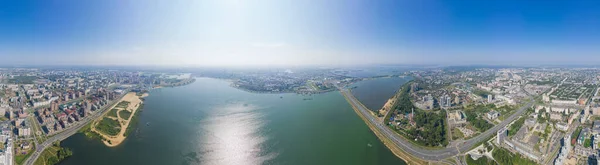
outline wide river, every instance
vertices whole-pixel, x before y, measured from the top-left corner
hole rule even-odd
[[[59,164],[66,165],[129,165],[133,164],[154,165],[205,164],[230,164],[234,165],[255,164],[294,164],[301,165],[324,164],[341,164],[345,165],[358,164],[406,164],[394,155],[377,138],[357,115],[339,92],[332,92],[309,96],[293,94],[257,94],[247,92],[230,87],[228,82],[222,80],[199,77],[195,83],[181,87],[154,89],[146,99],[137,129],[121,145],[112,148],[104,146],[100,141],[89,139],[79,133],[62,142],[63,146],[72,149],[74,155]]]

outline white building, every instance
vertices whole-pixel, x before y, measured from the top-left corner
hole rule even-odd
[[[548,94],[544,94],[543,97],[543,101],[546,102],[550,102],[550,96],[549,98]]]
[[[491,111],[487,113],[487,117],[491,120],[494,120],[499,117],[500,114],[496,111],[494,110],[492,111]]]
[[[496,144],[500,145],[503,140],[504,142],[504,139],[506,135],[506,131],[507,131],[506,127],[501,128],[497,133],[496,142]]]
[[[575,105],[577,104],[577,100],[557,100],[555,99],[551,101],[553,102],[551,103],[556,104],[571,105]]]
[[[563,122],[557,122],[555,126],[556,128],[563,131],[567,131],[568,129],[568,124]]]
[[[20,136],[27,137],[25,136],[30,136],[31,134],[31,128],[19,128],[18,131],[18,135]]]

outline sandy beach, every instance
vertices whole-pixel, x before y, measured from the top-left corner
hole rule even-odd
[[[112,117],[108,117],[112,119],[117,119],[120,125],[120,132],[115,136],[106,135],[101,132],[96,130],[95,127],[96,125],[102,118],[97,119],[92,125],[91,130],[99,134],[103,137],[103,141],[106,146],[113,147],[117,146],[125,140],[126,136],[124,135],[129,125],[131,120],[137,111],[139,106],[144,102],[139,98],[147,96],[149,95],[147,93],[141,96],[137,96],[135,92],[130,92],[123,97],[119,102],[126,101],[130,103],[125,109],[121,108],[116,108],[118,109],[116,118]],[[127,120],[123,119],[120,115],[119,111],[128,111],[132,113]],[[102,117],[106,117],[109,111],[114,108],[118,104],[116,104],[108,110]]]
[[[396,100],[396,99],[395,95],[394,97],[390,98],[379,111],[379,114],[383,116],[384,117],[378,117],[379,120],[383,121],[385,117],[388,113],[394,104]]]

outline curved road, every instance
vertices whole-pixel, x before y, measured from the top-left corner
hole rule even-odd
[[[457,146],[451,146],[447,148],[439,149],[426,149],[415,145],[403,137],[402,137],[385,125],[377,120],[374,116],[370,114],[370,110],[363,106],[351,93],[348,89],[343,88],[339,88],[342,95],[346,96],[348,102],[362,114],[371,124],[375,125],[380,132],[394,143],[399,148],[417,158],[430,161],[439,161],[459,154],[468,151],[476,144],[486,139],[495,134],[499,129],[504,127],[521,115],[527,108],[532,106],[534,102],[533,100],[526,105],[517,110],[515,113],[497,125],[481,134],[473,138],[467,140]]]

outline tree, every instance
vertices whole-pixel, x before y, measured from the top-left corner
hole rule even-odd
[[[587,139],[587,137],[584,142],[584,147],[588,148],[591,147],[591,139]]]

